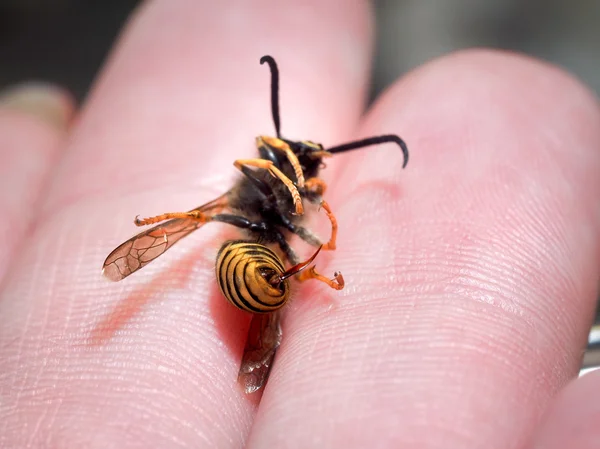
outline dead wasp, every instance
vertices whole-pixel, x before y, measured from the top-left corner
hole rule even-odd
[[[280,318],[279,312],[289,299],[290,289],[288,278],[296,275],[298,280],[317,279],[338,290],[345,286],[341,273],[335,273],[333,280],[318,273],[314,266],[306,270],[321,249],[332,250],[336,249],[337,222],[328,204],[322,199],[327,185],[318,176],[325,157],[372,145],[390,142],[398,144],[403,153],[405,167],[408,161],[408,150],[404,141],[395,135],[385,135],[358,140],[326,149],[320,144],[309,141],[293,141],[281,137],[279,106],[279,70],[272,56],[263,56],[259,62],[269,64],[271,76],[271,107],[276,137],[260,136],[256,139],[259,158],[235,160],[234,165],[243,175],[230,190],[214,200],[187,212],[173,212],[134,221],[137,226],[161,223],[129,239],[109,254],[103,265],[103,274],[112,281],[119,281],[140,269],[164,253],[181,239],[209,222],[226,223],[246,231],[246,239],[225,242],[217,254],[216,275],[221,292],[236,307],[254,314],[238,378],[248,393],[256,391],[264,385],[276,350],[281,341]],[[331,238],[325,243],[303,226],[304,200],[317,205],[324,209],[331,223]],[[307,260],[302,263],[287,241],[294,234],[319,249]],[[283,255],[283,260],[274,250],[278,250]],[[284,259],[291,267],[286,270]]]

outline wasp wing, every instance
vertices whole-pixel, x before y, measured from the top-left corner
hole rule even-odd
[[[205,222],[189,218],[178,218],[164,222],[133,237],[120,245],[109,254],[104,263],[102,271],[105,277],[113,281],[119,281],[137,271],[164,253],[180,240],[202,226]],[[215,200],[194,209],[189,212],[198,211],[204,213],[215,210],[220,211],[227,205],[227,193]]]
[[[280,324],[281,316],[279,310],[271,313],[253,315],[248,334],[238,378],[238,382],[242,385],[247,394],[253,393],[259,390],[265,385],[273,362],[276,351],[281,342],[282,336],[282,332]]]

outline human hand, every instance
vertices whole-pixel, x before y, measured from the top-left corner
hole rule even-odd
[[[0,448],[72,448],[397,447],[459,448],[586,447],[574,438],[600,438],[591,408],[598,414],[600,372],[583,377],[553,399],[577,372],[593,310],[598,279],[600,114],[596,99],[577,82],[557,69],[516,55],[482,51],[461,52],[430,63],[395,83],[361,120],[371,52],[371,24],[366,3],[335,1],[280,7],[277,2],[245,2],[228,7],[222,2],[151,2],[137,12],[74,126],[67,132],[6,108],[0,113],[0,154],[4,251],[0,257]],[[191,208],[215,197],[230,185],[234,158],[251,155],[254,136],[272,132],[267,71],[257,61],[265,53],[276,57],[280,67],[283,135],[332,145],[362,136],[396,132],[408,142],[412,158],[404,171],[400,152],[393,144],[332,158],[323,174],[329,182],[327,197],[339,221],[338,251],[318,256],[322,271],[342,270],[348,286],[338,293],[318,284],[296,285],[297,295],[285,318],[283,342],[262,399],[246,396],[235,382],[250,317],[230,306],[219,294],[214,277],[214,259],[224,228],[207,226],[159,260],[122,283],[110,284],[99,273],[107,252],[137,231],[128,221],[136,215]],[[57,109],[69,114],[63,98]]]

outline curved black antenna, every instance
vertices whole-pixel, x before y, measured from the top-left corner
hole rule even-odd
[[[391,142],[399,145],[403,153],[404,161],[402,168],[405,168],[408,162],[409,156],[407,145],[401,138],[396,135],[382,135],[351,142],[326,149],[329,153],[339,153],[378,144]]]
[[[260,64],[268,63],[271,73],[271,103],[272,115],[277,137],[281,138],[280,129],[279,98],[279,73],[277,65],[273,57],[266,55],[260,59]]]

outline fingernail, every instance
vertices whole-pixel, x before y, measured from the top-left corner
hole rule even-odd
[[[580,372],[580,376],[588,372],[600,369],[600,324],[595,324],[592,328],[589,335],[588,346],[584,354],[582,364],[582,368]]]
[[[589,345],[599,345],[600,347],[600,323],[599,323],[597,324],[596,324],[592,327],[590,332],[588,341]]]
[[[0,107],[15,110],[32,115],[40,119],[58,129],[63,130],[67,128],[73,114],[74,108],[73,101],[68,93],[64,90],[60,88],[49,84],[39,83],[25,83],[6,88],[0,92]]]

